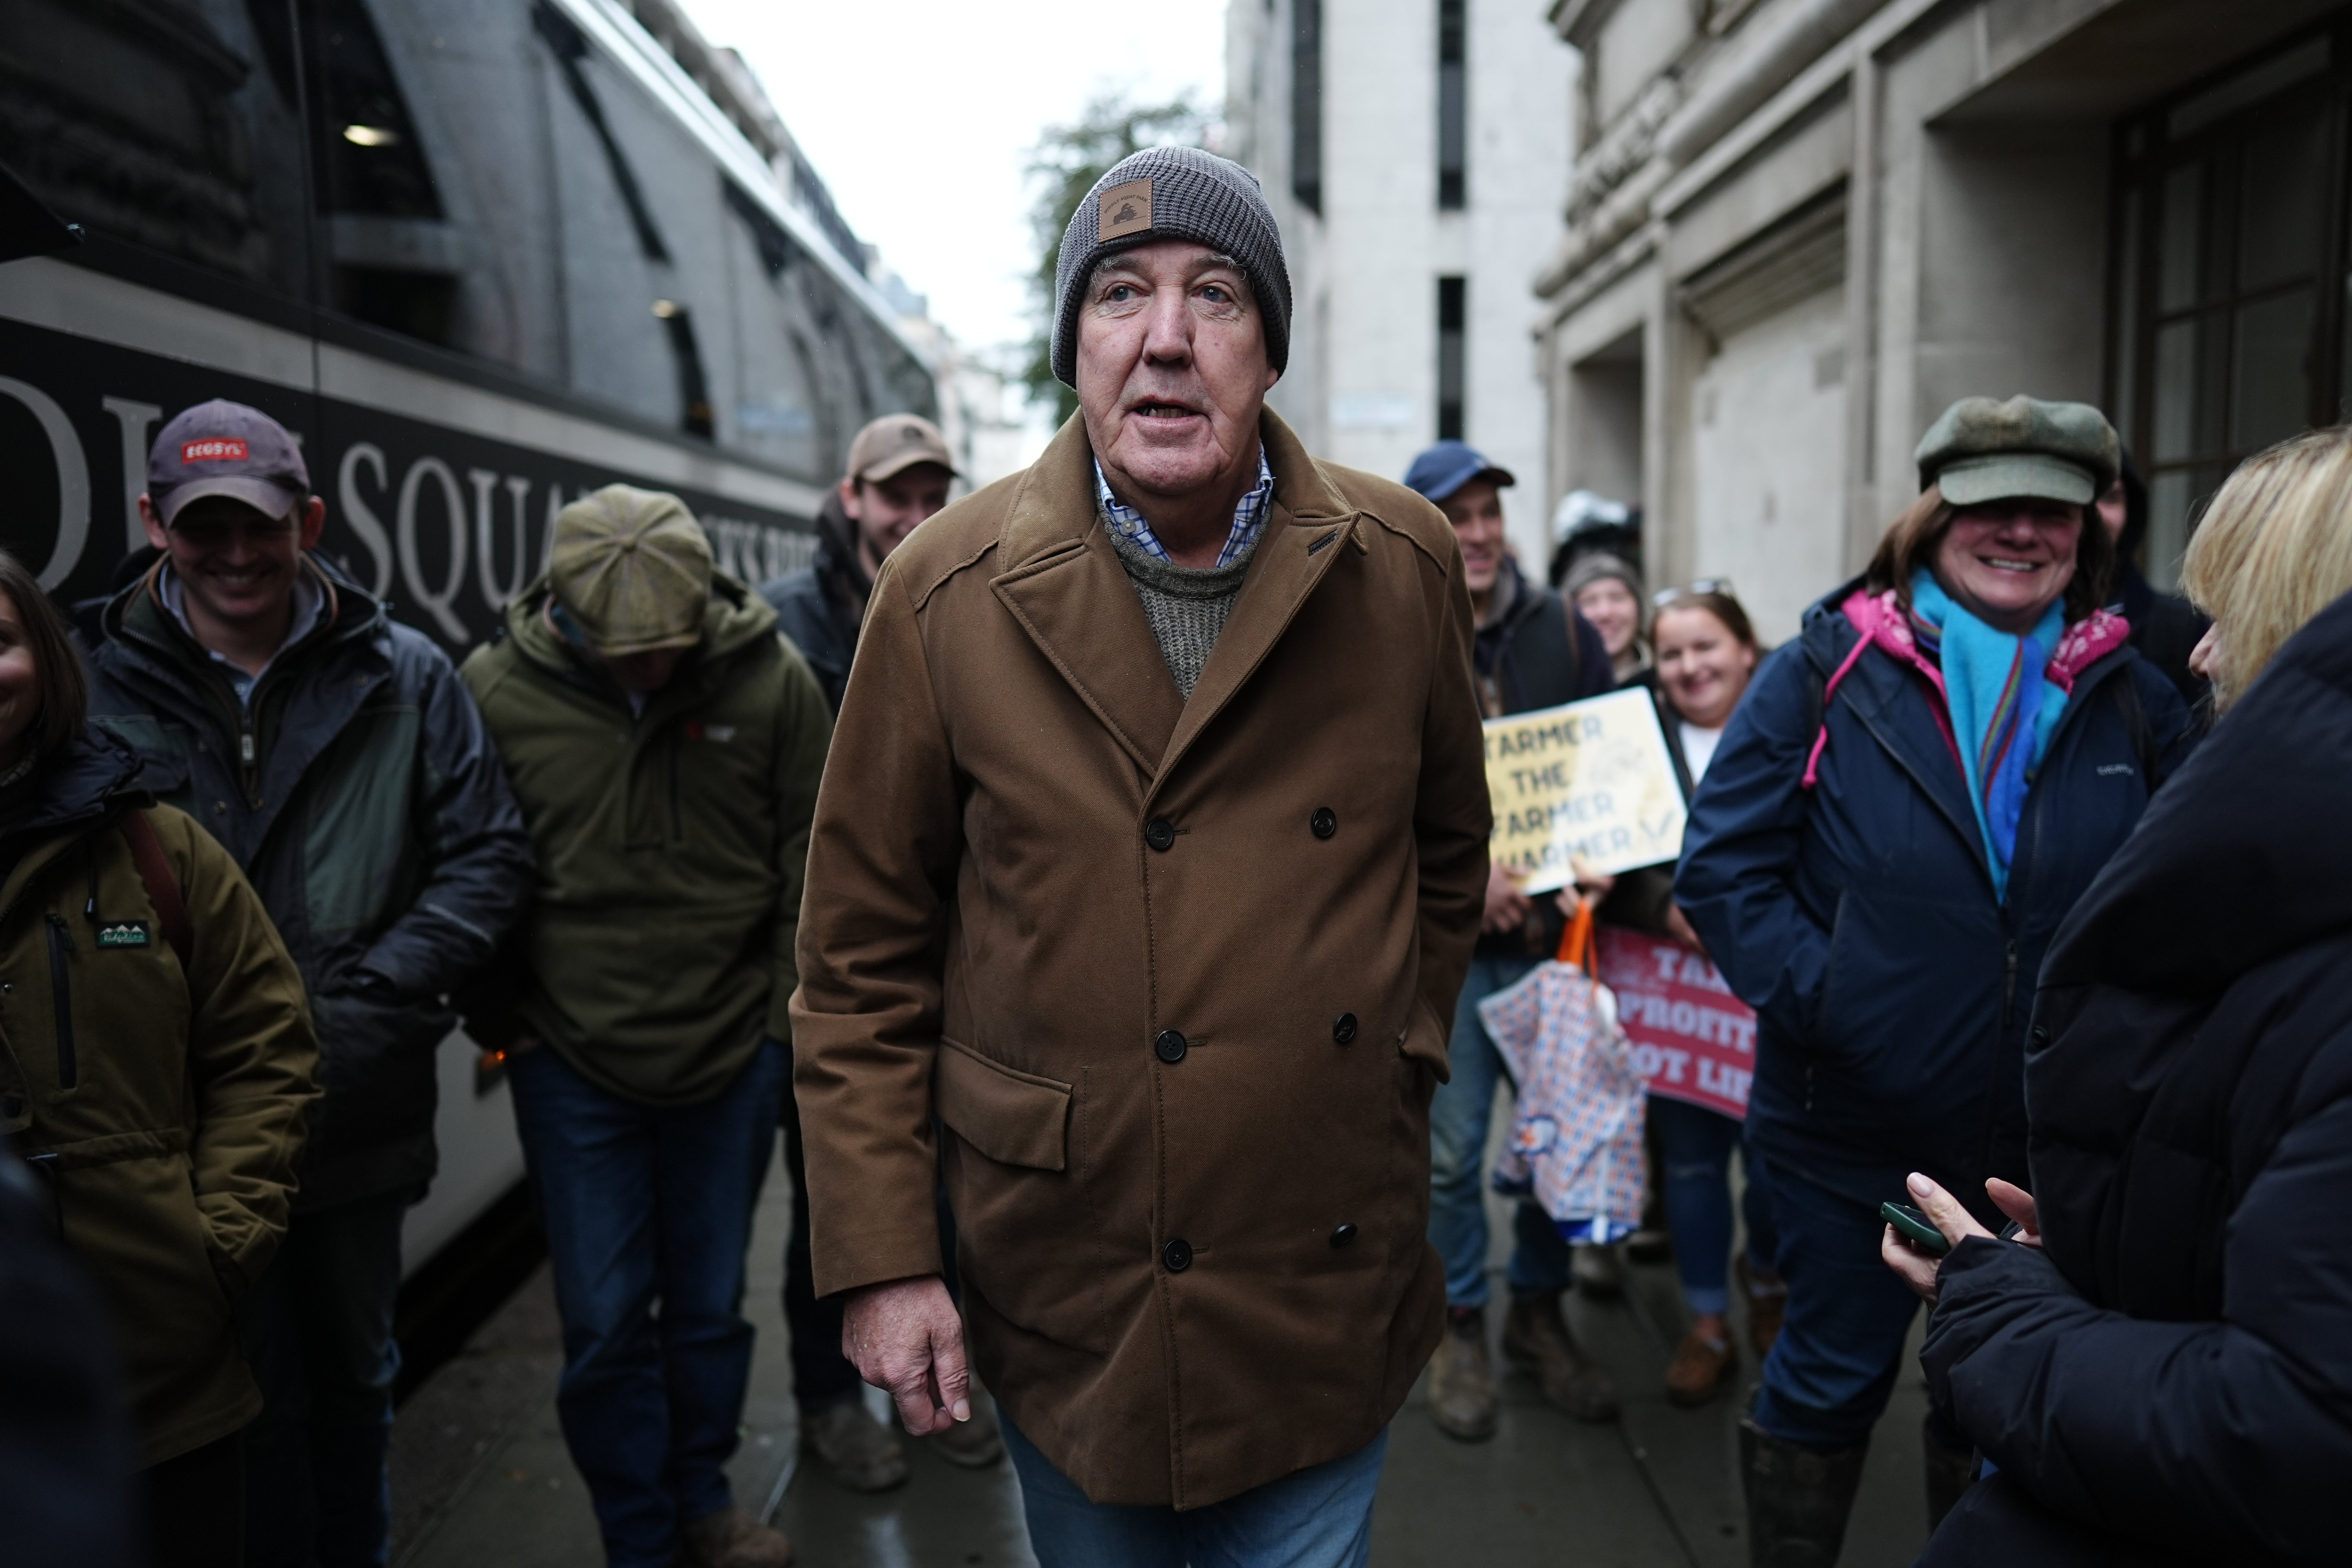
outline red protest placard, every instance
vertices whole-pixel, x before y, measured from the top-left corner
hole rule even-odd
[[[1605,925],[1598,931],[1598,978],[1615,994],[1621,1025],[1649,1092],[1702,1106],[1743,1120],[1753,1073],[1756,1033],[1755,1014],[1736,997],[1710,960],[1673,942]]]

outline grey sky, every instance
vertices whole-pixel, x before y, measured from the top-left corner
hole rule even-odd
[[[685,8],[713,44],[736,47],[760,76],[781,114],[829,185],[845,217],[917,291],[929,295],[932,314],[966,343],[982,347],[1024,338],[1029,329],[1024,279],[1034,259],[1026,216],[1031,194],[1021,171],[1043,128],[1074,119],[1090,95],[1113,88],[1158,100],[1190,87],[1213,110],[1222,107],[1224,0],[1159,0],[1146,8],[1108,6],[1098,0],[907,0],[896,5],[814,5],[803,0],[684,0]]]

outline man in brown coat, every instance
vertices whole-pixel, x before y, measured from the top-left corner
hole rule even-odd
[[[1040,1563],[1360,1564],[1386,1427],[1440,1337],[1444,1278],[1426,1239],[1429,1102],[1481,910],[1489,824],[1461,552],[1443,515],[1401,486],[1315,461],[1262,400],[1285,364],[1290,296],[1276,229],[1250,174],[1203,152],[1160,148],[1125,160],[1086,198],[1061,246],[1055,361],[1082,405],[1035,465],[924,522],[879,572],[817,806],[793,1017],[821,1293],[848,1292],[845,1351],[919,1435],[965,1415],[967,1321],[978,1370],[998,1394]],[[944,1289],[932,1204],[936,1116],[959,1230],[962,1318]]]

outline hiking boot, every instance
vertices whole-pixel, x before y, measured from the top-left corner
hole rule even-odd
[[[817,1407],[802,1411],[801,1432],[803,1451],[831,1480],[849,1490],[865,1493],[883,1491],[902,1484],[908,1477],[908,1464],[898,1435],[869,1413],[861,1394],[854,1393]]]
[[[1741,1419],[1739,1433],[1742,1482],[1748,1524],[1750,1568],[1835,1568],[1862,1475],[1867,1443],[1824,1454],[1769,1436],[1749,1418]]]
[[[1665,1383],[1669,1402],[1686,1408],[1708,1403],[1725,1387],[1737,1370],[1738,1358],[1728,1338],[1712,1339],[1703,1337],[1695,1327],[1685,1335],[1666,1373]]]
[[[686,1526],[682,1533],[683,1558],[694,1568],[788,1568],[794,1559],[792,1545],[782,1533],[763,1524],[740,1505],[734,1505]]]
[[[1778,1337],[1784,1320],[1789,1288],[1780,1279],[1769,1277],[1759,1278],[1753,1274],[1744,1255],[1736,1261],[1735,1269],[1742,1295],[1747,1306],[1750,1342],[1759,1359],[1768,1353]]]
[[[997,1463],[1006,1453],[992,1400],[975,1382],[968,1391],[972,1412],[968,1421],[957,1423],[926,1439],[935,1453],[950,1463],[965,1468],[985,1468]]]
[[[1547,1399],[1577,1420],[1594,1423],[1613,1422],[1621,1409],[1618,1395],[1609,1376],[1581,1353],[1560,1314],[1561,1293],[1554,1292],[1514,1300],[1507,1318],[1502,1344],[1507,1357],[1517,1370],[1537,1381]]]
[[[1624,1256],[1635,1262],[1647,1264],[1669,1261],[1673,1256],[1672,1236],[1663,1225],[1645,1224],[1626,1237],[1622,1246]]]
[[[1615,1246],[1588,1245],[1576,1246],[1572,1252],[1572,1276],[1576,1288],[1591,1300],[1614,1300],[1622,1295],[1625,1276],[1622,1261]]]
[[[1433,1423],[1446,1435],[1462,1441],[1482,1441],[1493,1436],[1496,1428],[1496,1394],[1482,1308],[1449,1309],[1444,1334],[1433,1359],[1430,1399]]]

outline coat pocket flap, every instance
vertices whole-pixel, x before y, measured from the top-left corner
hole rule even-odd
[[[940,1116],[949,1128],[984,1156],[1001,1163],[1059,1172],[1066,1168],[1066,1131],[1071,1096],[1071,1086],[1001,1065],[950,1040],[942,1039],[935,1071],[935,1102]]]

